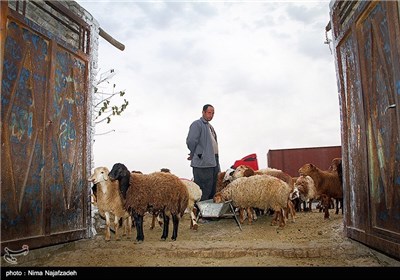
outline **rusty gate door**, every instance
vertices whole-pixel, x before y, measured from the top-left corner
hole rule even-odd
[[[79,49],[73,48],[59,38],[14,10],[7,8],[7,19],[2,18],[2,26],[5,26],[4,52],[2,72],[1,103],[1,247],[3,254],[5,246],[16,251],[24,245],[35,248],[88,237],[88,213],[89,209],[87,176],[86,172],[88,144],[87,137],[87,121],[88,103],[87,99],[88,71],[88,56]]]
[[[335,1],[331,7],[331,19],[335,48],[337,74],[340,85],[340,95],[342,126],[342,138],[345,206],[346,208],[345,221],[346,235],[396,258],[400,258],[400,120],[400,48],[399,1]]]

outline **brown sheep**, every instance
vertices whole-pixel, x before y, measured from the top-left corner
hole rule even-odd
[[[328,171],[335,173],[339,176],[340,183],[341,183],[343,189],[343,182],[342,163],[342,159],[340,158],[334,158],[331,163],[331,164],[328,169]],[[337,199],[335,200],[336,204],[336,209],[335,214],[338,214],[339,212],[339,203],[342,210],[342,215],[343,213],[343,199]]]
[[[163,214],[163,231],[161,239],[165,241],[168,236],[169,224],[169,216],[172,216],[173,227],[172,240],[176,240],[178,235],[179,219],[183,216],[188,204],[189,197],[187,188],[181,180],[176,176],[172,174],[163,172],[155,172],[148,174],[138,174],[129,172],[126,166],[120,163],[115,163],[109,174],[110,179],[124,182],[129,181],[128,187],[120,184],[120,189],[123,193],[123,197],[126,197],[125,208],[132,213],[135,222],[137,233],[136,241],[140,243],[144,241],[143,224],[143,216],[147,211],[153,213],[158,212]]]
[[[188,210],[190,217],[190,229],[197,230],[198,230],[198,225],[196,215],[197,217],[197,209],[194,205],[199,201],[200,201],[202,195],[202,191],[199,185],[197,185],[194,181],[184,178],[180,178],[185,185],[187,187],[189,196],[187,212]],[[155,225],[155,220],[158,220],[159,225],[161,226],[163,225],[162,218],[160,214],[153,214],[151,229],[153,229]],[[170,169],[166,168],[161,168],[161,172],[171,173]]]
[[[310,176],[314,181],[315,186],[317,193],[317,198],[324,194],[331,198],[343,199],[343,188],[338,175],[334,173],[327,171],[323,171],[313,164],[309,163],[302,166],[298,171],[301,176]],[[323,205],[324,209],[324,218],[327,219],[329,218],[329,205]]]
[[[216,192],[219,192],[223,189],[231,182],[230,180],[230,176],[233,174],[234,170],[234,169],[229,168],[228,170],[221,172],[218,173],[216,187]]]
[[[125,210],[119,190],[119,185],[117,180],[113,182],[109,179],[108,175],[109,171],[107,167],[96,167],[93,173],[88,180],[97,186],[96,192],[94,198],[95,203],[97,206],[100,215],[106,219],[106,223],[105,240],[107,241],[111,240],[110,229],[110,215],[114,215],[114,221],[115,239],[120,241],[119,230],[119,221],[121,217],[123,219],[124,235],[129,235],[126,237],[130,238],[132,226],[132,220],[130,215]]]

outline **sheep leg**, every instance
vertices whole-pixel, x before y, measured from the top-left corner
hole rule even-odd
[[[130,239],[132,234],[132,217],[130,216],[126,219],[127,221],[127,238]]]
[[[122,231],[123,229],[122,234],[122,236],[126,236],[127,234],[127,229],[128,231],[127,226],[128,226],[127,223],[127,219],[124,217],[122,217]]]
[[[302,202],[303,206],[303,211],[306,212],[307,211],[307,202],[305,201]],[[308,208],[310,210],[311,212],[311,208]]]
[[[174,241],[176,241],[178,235],[179,219],[177,215],[178,214],[172,214],[173,229],[173,233],[171,239]]]
[[[127,238],[130,238],[131,233],[132,229],[132,218],[129,214],[128,216],[125,216],[121,219],[123,219],[123,236],[127,236]]]
[[[239,209],[239,220],[241,224],[243,224],[245,217],[244,218],[244,213],[245,209],[241,207]]]
[[[344,209],[343,211],[344,208],[343,203],[343,198],[340,199],[341,211],[342,216],[343,214]]]
[[[331,201],[331,197],[330,197],[327,195],[323,194],[322,196],[321,194],[321,203],[322,209],[324,212],[324,219],[329,219],[329,212]]]
[[[163,214],[164,213],[158,213],[157,216],[157,220],[160,227],[164,226],[163,225],[163,216],[162,218]]]
[[[120,240],[119,231],[119,217],[116,215],[114,215],[114,222],[115,236],[115,240]]]
[[[190,210],[191,220],[191,229],[196,230],[198,229],[198,225],[196,221],[196,212],[197,212],[195,208],[195,206],[192,210],[191,212]]]
[[[341,199],[336,198],[336,209],[335,214],[339,214],[339,205],[340,203],[340,207],[342,208],[342,215],[343,213],[343,200]]]
[[[258,219],[258,215],[262,215],[261,214],[260,210],[253,209],[253,221],[257,220]]]
[[[105,235],[105,239],[106,241],[110,241],[111,240],[110,227],[110,214],[109,212],[105,212],[106,224]]]
[[[152,216],[152,220],[151,224],[150,229],[154,229],[155,225],[155,221],[157,216],[156,213],[153,213]]]
[[[283,228],[285,225],[285,219],[283,213],[283,209],[279,210],[281,211],[275,211],[278,212],[279,217],[280,221],[279,224],[279,228]]]
[[[335,202],[336,208],[335,212],[336,216],[339,212],[339,201],[336,197]]]
[[[274,211],[274,216],[271,222],[271,226],[276,225],[278,221],[279,217],[278,215],[279,215],[278,211]]]
[[[144,241],[143,226],[143,216],[136,213],[133,214],[133,215],[137,232],[136,242],[139,243],[143,242]]]
[[[161,238],[161,240],[166,240],[168,236],[169,226],[169,218],[170,220],[169,216],[164,213],[163,214],[163,230]]]
[[[196,217],[194,214],[194,209],[192,209],[189,211],[190,215],[190,229],[193,229],[195,222],[196,222],[194,217]]]
[[[324,207],[324,219],[329,219],[329,207]]]
[[[295,207],[292,201],[290,200],[288,200],[288,205],[286,213],[287,213],[286,216],[287,220],[288,219],[289,213],[289,211],[292,219],[293,224],[295,221],[295,216],[296,212],[295,211]]]
[[[252,207],[248,207],[246,211],[247,211],[248,224],[251,225],[253,220],[253,209]]]

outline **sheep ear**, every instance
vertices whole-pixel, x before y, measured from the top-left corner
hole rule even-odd
[[[249,168],[247,168],[244,173],[245,178],[246,177],[249,177],[254,175],[254,170],[253,170]]]

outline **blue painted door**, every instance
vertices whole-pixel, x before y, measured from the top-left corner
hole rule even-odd
[[[6,22],[6,31],[2,73],[1,100],[1,241],[3,253],[5,247],[14,250],[21,249],[23,245],[28,245],[30,249],[88,237],[88,215],[90,207],[86,169],[88,148],[87,138],[87,123],[88,109],[87,100],[88,58],[80,51],[70,48],[55,36],[10,10]]]

